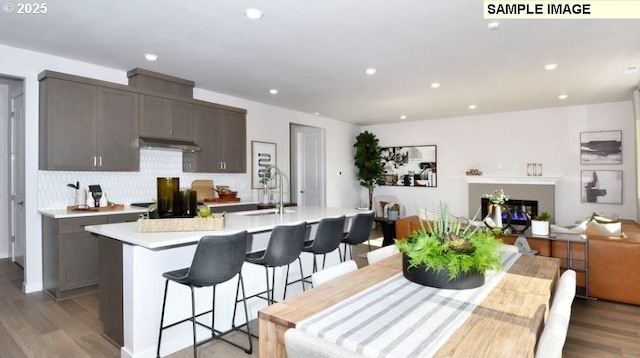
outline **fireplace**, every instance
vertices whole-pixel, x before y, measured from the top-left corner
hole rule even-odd
[[[502,212],[502,218],[505,223],[510,217],[510,224],[516,226],[527,226],[529,225],[528,221],[538,215],[538,200],[533,200],[511,199],[503,203],[503,207],[509,209]],[[489,199],[483,197],[481,200],[481,218],[485,218],[489,213],[490,204]]]
[[[469,217],[473,217],[476,213],[484,215],[476,219],[482,220],[490,209],[486,203],[482,204],[481,198],[498,190],[503,189],[506,194],[512,199],[506,203],[513,205],[518,208],[524,205],[526,211],[532,218],[541,213],[547,211],[553,219],[555,216],[555,182],[545,177],[498,178],[485,177],[481,176],[477,177],[466,177],[469,184],[468,203],[469,213]],[[522,221],[516,221],[516,223],[522,223]],[[513,226],[523,226],[514,224]]]

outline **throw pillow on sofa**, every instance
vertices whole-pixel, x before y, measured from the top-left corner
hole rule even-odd
[[[618,237],[622,237],[622,226],[621,222],[617,222],[601,223],[595,220],[591,220],[587,225],[585,232],[586,236],[595,236]]]

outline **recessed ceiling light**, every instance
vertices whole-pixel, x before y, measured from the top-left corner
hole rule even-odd
[[[499,29],[500,27],[500,23],[498,22],[491,22],[487,24],[489,30],[494,31]]]
[[[374,75],[376,72],[377,71],[376,68],[367,68],[365,71],[367,75]]]
[[[155,61],[159,58],[158,57],[157,55],[148,53],[144,55],[145,59],[149,61]]]
[[[467,107],[472,110],[473,110],[477,108],[478,107],[474,104],[472,104]]]
[[[566,94],[560,94],[558,97],[559,99],[564,100],[568,98],[568,95]]]
[[[435,89],[439,88],[440,87],[440,83],[436,82],[432,83],[431,82],[431,87]]]
[[[271,89],[270,88],[269,93],[274,94],[274,95],[278,93],[278,90],[276,89]]]
[[[548,63],[550,64],[546,64],[544,67],[546,70],[551,71],[556,69],[558,65],[556,64],[558,63]]]
[[[247,8],[249,9],[245,9],[244,13],[246,17],[252,20],[257,20],[262,18],[263,17],[263,13],[261,10],[254,8]]]
[[[637,65],[626,66],[624,73],[627,74],[639,72],[638,71],[639,66]]]
[[[401,119],[403,120],[407,118],[407,116],[405,115],[401,115],[400,118]]]
[[[321,114],[319,112],[315,112],[314,114],[315,116],[319,116]]]

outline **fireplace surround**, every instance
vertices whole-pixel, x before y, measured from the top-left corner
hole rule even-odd
[[[510,219],[511,225],[523,226],[527,226],[529,225],[528,221],[538,215],[538,200],[527,200],[510,198],[509,200],[505,202],[502,206],[508,209],[503,212],[502,215],[503,221]],[[489,213],[490,202],[488,198],[481,197],[481,218],[486,217]],[[527,218],[524,213],[529,217]]]
[[[511,198],[515,198],[521,201],[537,201],[538,205],[536,214],[530,213],[533,215],[546,211],[551,215],[551,223],[554,223],[555,213],[555,183],[561,178],[555,177],[497,177],[475,176],[464,177],[468,183],[468,199],[469,217],[473,217],[478,210],[482,206],[482,199],[485,194],[493,194],[495,190],[503,189],[505,193]]]

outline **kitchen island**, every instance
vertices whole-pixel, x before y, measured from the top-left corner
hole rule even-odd
[[[265,249],[268,243],[270,232],[276,225],[305,221],[312,225],[312,234],[321,218],[344,215],[351,217],[362,212],[355,209],[312,207],[297,207],[288,209],[282,214],[277,214],[272,210],[262,210],[226,214],[225,229],[218,231],[142,233],[137,232],[137,222],[87,226],[86,230],[100,236],[100,316],[105,325],[105,336],[121,347],[121,357],[155,357],[164,285],[162,272],[188,267],[191,263],[197,242],[204,235],[223,235],[244,230],[251,233],[247,246],[247,253]],[[216,329],[223,331],[230,328],[237,281],[233,280],[218,286],[216,290]],[[190,294],[188,288],[175,285],[170,289],[165,316],[165,323],[178,321],[190,315]],[[183,324],[164,331],[162,357],[191,345],[191,324]],[[246,263],[242,269],[248,295],[265,290],[264,268]],[[210,310],[212,289],[208,288],[197,289],[196,311],[201,312]],[[257,310],[267,304],[261,299],[248,300],[250,320],[257,318]],[[278,269],[275,297],[282,297],[285,269]],[[311,273],[312,255],[302,255],[305,272]],[[290,282],[301,277],[296,265],[291,265]],[[327,266],[339,262],[337,254],[328,254]],[[299,283],[288,288],[289,294],[302,291]],[[210,332],[200,329],[199,339],[210,336]],[[237,319],[237,324],[244,323],[245,319],[241,313]],[[203,316],[203,322],[207,322],[210,317]]]

